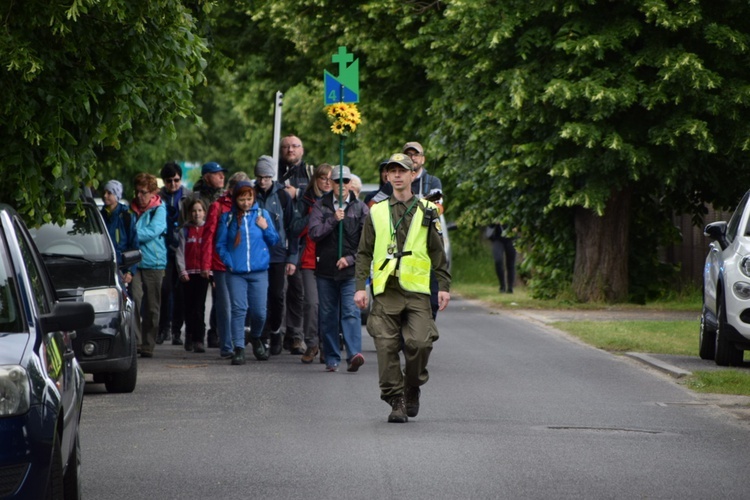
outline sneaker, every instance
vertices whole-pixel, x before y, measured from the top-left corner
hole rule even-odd
[[[193,352],[196,353],[206,353],[205,348],[202,342],[194,342],[193,345]]]
[[[415,417],[418,415],[420,404],[419,400],[421,393],[420,387],[410,387],[406,386],[404,396],[405,401],[406,413],[408,417]]]
[[[337,372],[339,368],[339,365],[335,364],[331,364],[333,365],[326,365],[326,366],[325,370],[328,372]]]
[[[220,351],[220,358],[223,359],[228,359],[233,357],[234,355],[234,353],[232,352]]]
[[[280,332],[270,333],[270,355],[280,355],[283,349],[282,342],[282,336]]]
[[[253,350],[253,353],[256,359],[260,361],[265,361],[269,359],[269,353],[265,346],[265,345],[261,339],[256,337],[252,337],[251,342]]]
[[[231,365],[244,365],[245,363],[245,349],[239,347],[234,349],[234,354],[231,360]]]
[[[183,343],[179,336],[172,335],[172,345],[178,346],[183,345]]]
[[[305,350],[303,347],[303,344],[301,340],[297,338],[296,338],[292,340],[292,341],[290,349],[290,353],[293,355],[300,355],[304,354]]]
[[[307,364],[311,364],[318,353],[320,349],[316,346],[311,346],[313,347],[308,347],[304,354],[303,354],[301,358],[301,362]]]
[[[347,364],[347,372],[357,372],[360,366],[364,365],[365,359],[361,353],[357,353],[356,355],[352,357]]]
[[[408,417],[406,412],[405,403],[404,397],[401,395],[390,397],[389,403],[392,408],[392,410],[388,417],[388,422],[397,423],[404,423],[408,422]]]

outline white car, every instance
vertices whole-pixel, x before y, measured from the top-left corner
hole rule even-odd
[[[706,259],[703,274],[703,305],[700,325],[699,354],[702,359],[714,359],[718,366],[737,366],[743,363],[744,350],[750,350],[750,190],[743,197],[729,221],[719,221],[708,224],[704,230],[704,234],[712,239]]]

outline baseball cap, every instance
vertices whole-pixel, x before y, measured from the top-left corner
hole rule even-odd
[[[203,165],[201,169],[201,176],[209,173],[226,172],[228,171],[222,167],[216,162],[208,162]]]
[[[331,181],[335,181],[339,180],[341,171],[343,170],[342,179],[351,179],[352,174],[348,166],[343,166],[343,168],[337,165],[338,166],[334,166],[331,172]]]
[[[391,155],[386,165],[386,169],[392,164],[397,164],[406,169],[413,172],[413,163],[410,158],[406,155],[402,153],[396,153]]]
[[[420,155],[424,154],[424,150],[421,144],[417,142],[407,142],[404,146],[402,150],[404,152],[405,152],[409,149],[413,149],[417,151]]]

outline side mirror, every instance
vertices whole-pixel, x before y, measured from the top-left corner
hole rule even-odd
[[[58,331],[72,331],[86,328],[92,324],[95,318],[94,309],[92,305],[86,302],[57,302],[52,312],[41,316],[42,329],[44,333],[48,333]]]
[[[723,251],[728,245],[726,238],[727,221],[718,221],[709,224],[705,226],[704,231],[704,235],[719,243]]]
[[[138,263],[142,260],[142,256],[140,250],[136,249],[134,250],[129,250],[122,252],[122,262],[120,266],[121,269],[128,268]]]

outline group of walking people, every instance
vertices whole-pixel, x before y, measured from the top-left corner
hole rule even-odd
[[[226,169],[216,162],[205,163],[192,192],[181,185],[182,171],[176,163],[167,163],[160,173],[164,184],[160,191],[156,176],[143,172],[134,178],[135,194],[129,208],[120,202],[124,187],[115,179],[104,184],[102,213],[119,256],[122,251],[139,248],[143,258],[137,266],[122,270],[122,280],[131,292],[140,320],[139,355],[152,358],[156,344],[168,340],[198,354],[210,347],[218,347],[220,356],[239,366],[246,362],[245,350],[248,345],[256,360],[264,361],[286,349],[309,365],[317,356],[328,372],[336,372],[345,361],[348,372],[356,372],[363,363],[360,309],[368,306],[367,286],[370,282],[374,299],[366,327],[376,346],[382,399],[391,405],[390,422],[405,422],[418,414],[420,387],[428,380],[427,361],[434,341],[439,337],[434,316],[449,303],[450,276],[443,246],[439,216],[442,211],[442,185],[423,168],[424,149],[413,141],[381,164],[381,189],[365,203],[352,188],[355,177],[347,166],[323,164],[314,167],[305,163],[303,142],[293,134],[282,138],[279,166],[271,156],[261,156],[254,165],[254,180],[241,171],[232,175],[224,188]],[[208,291],[212,292],[212,311],[206,332],[205,307]],[[404,352],[405,369],[401,368],[399,352]],[[185,342],[180,339],[184,322]]]

